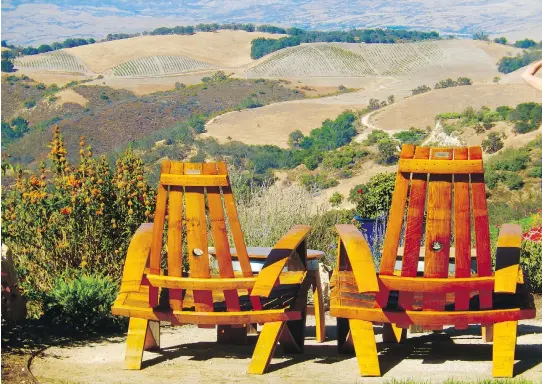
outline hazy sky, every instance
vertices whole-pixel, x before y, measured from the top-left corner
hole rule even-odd
[[[536,0],[386,0],[345,0],[341,1],[323,0],[314,1],[302,0],[232,0],[228,1],[208,0],[197,1],[137,0],[51,0],[33,1],[9,0],[2,2],[2,38],[17,44],[36,44],[64,39],[68,37],[103,37],[108,33],[150,30],[159,26],[170,26],[206,22],[240,22],[271,23],[277,25],[325,29],[403,26],[414,29],[433,30],[458,34],[470,35],[475,32],[482,31],[495,35],[504,35],[512,39],[528,37],[542,39],[542,0]]]

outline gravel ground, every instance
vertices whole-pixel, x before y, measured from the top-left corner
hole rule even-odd
[[[327,341],[321,345],[314,341],[314,317],[308,317],[307,339],[304,353],[299,355],[285,355],[278,347],[267,375],[255,376],[246,373],[254,345],[238,346],[216,344],[216,331],[212,329],[202,329],[192,326],[162,327],[162,349],[160,353],[145,352],[142,371],[123,371],[125,339],[120,337],[76,347],[57,347],[48,349],[34,359],[30,368],[40,383],[128,383],[135,384],[184,382],[197,383],[327,383],[332,382],[353,383],[379,383],[395,379],[410,379],[425,380],[438,383],[450,378],[467,380],[486,379],[491,378],[491,344],[481,342],[479,327],[472,326],[467,330],[461,332],[449,327],[442,333],[409,334],[405,344],[385,344],[381,342],[380,327],[375,327],[383,378],[360,378],[355,355],[339,355],[336,350],[335,331],[335,320],[327,316]],[[542,382],[542,320],[520,321],[516,353],[515,376]]]

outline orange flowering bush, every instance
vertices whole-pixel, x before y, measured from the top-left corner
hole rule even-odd
[[[11,248],[16,259],[15,263],[21,280],[21,286],[30,300],[38,301],[39,292],[43,292],[50,288],[54,279],[71,270],[81,270],[87,273],[111,276],[115,280],[120,278],[124,260],[131,236],[142,222],[150,221],[154,206],[154,190],[146,183],[143,162],[129,150],[122,154],[116,162],[116,166],[113,170],[104,156],[95,160],[90,147],[86,146],[84,137],[81,138],[79,164],[70,164],[67,159],[67,149],[57,126],[50,146],[49,161],[41,163],[36,174],[19,171],[15,184],[4,189],[2,201],[3,241]]]

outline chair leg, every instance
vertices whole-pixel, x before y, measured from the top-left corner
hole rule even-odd
[[[282,322],[277,322],[265,323],[263,328],[259,336],[248,371],[249,374],[263,374],[267,368],[274,353],[280,335],[286,322]]]
[[[316,341],[320,343],[325,341],[325,316],[323,296],[322,288],[319,271],[314,271],[315,277],[315,281],[313,287],[313,291],[315,315]]]
[[[493,360],[493,377],[513,377],[514,357],[515,353],[517,330],[517,321],[507,321],[494,324]]]
[[[148,325],[149,320],[145,319],[135,318],[131,317],[129,321],[129,326],[126,344],[125,364],[124,368],[130,370],[137,370],[141,369],[141,366]]]
[[[288,321],[286,322],[281,334],[279,338],[280,343],[285,353],[302,353],[304,349],[305,336],[306,320],[306,314],[303,314],[301,320]]]
[[[383,342],[390,343],[401,343],[405,341],[407,336],[407,329],[400,328],[395,324],[389,323],[385,323],[383,329]]]
[[[368,321],[364,321],[356,319],[350,319],[349,321],[351,333],[361,375],[364,376],[381,376],[378,358],[378,353],[376,347],[376,342],[372,323]]]

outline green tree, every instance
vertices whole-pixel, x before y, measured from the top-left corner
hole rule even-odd
[[[473,34],[472,38],[474,39],[472,40],[477,40],[488,41],[489,39],[489,38],[488,34],[482,31],[481,31]]]
[[[295,130],[289,134],[288,141],[288,145],[293,148],[299,148],[299,145],[301,141],[305,136],[303,134],[300,130]]]
[[[418,87],[411,90],[413,96],[414,95],[424,93],[432,90],[431,89],[429,86],[425,85],[420,85],[422,86],[418,86]]]
[[[500,38],[495,38],[494,41],[496,43],[505,45],[509,42],[508,41],[506,37],[498,37]]]
[[[4,72],[13,72],[14,65],[13,64],[10,60],[6,59],[2,59],[1,62],[1,71]]]
[[[395,101],[395,96],[393,95],[389,95],[387,101],[388,99],[388,104],[393,104]]]
[[[386,139],[383,139],[378,142],[377,146],[379,153],[378,152],[377,162],[384,165],[388,165],[393,164],[397,162],[399,153],[398,154],[398,149],[397,142],[390,138]]]
[[[351,190],[349,199],[351,202],[356,204],[356,210],[359,215],[365,218],[375,218],[383,214],[387,214],[391,205],[391,202],[395,185],[396,173],[381,173],[372,177],[366,184],[358,185]]]
[[[496,152],[503,148],[504,144],[502,140],[501,135],[496,132],[490,132],[486,139],[482,141],[481,145],[484,151],[491,154]]]
[[[515,47],[525,49],[530,48],[536,45],[536,42],[533,40],[529,39],[525,39],[523,40],[519,40],[514,43],[514,45]]]
[[[344,199],[344,197],[341,193],[337,192],[334,192],[330,198],[329,201],[331,203],[332,207],[336,207],[340,206]]]
[[[205,127],[205,123],[206,121],[204,116],[202,115],[195,115],[190,118],[188,123],[191,128],[197,133],[202,133],[206,132]]]

